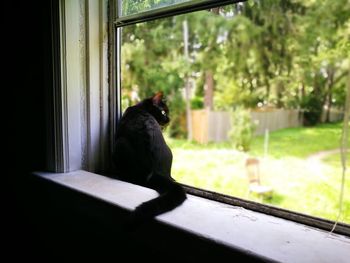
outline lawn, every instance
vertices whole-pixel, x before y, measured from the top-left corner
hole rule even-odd
[[[270,134],[269,139],[268,154],[276,158],[282,158],[280,157],[290,156],[304,158],[319,151],[330,150],[339,148],[342,127],[342,123],[335,123],[331,124],[322,124],[315,127],[303,127],[283,129]],[[258,136],[253,140],[251,148],[251,155],[262,155],[264,151],[264,140],[263,136]],[[348,144],[350,144],[350,139]]]
[[[341,183],[341,166],[339,153],[330,154],[320,159],[308,157],[321,151],[339,148],[339,141],[342,125],[338,124],[325,124],[310,128],[294,128],[279,130],[270,134],[268,155],[264,157],[259,157],[261,173],[263,184],[271,186],[274,190],[273,198],[269,200],[262,200],[248,192],[248,182],[244,165],[247,156],[263,156],[264,137],[260,136],[254,138],[251,149],[248,153],[240,152],[233,149],[229,143],[211,143],[204,145],[192,142],[167,138],[168,143],[172,150],[174,156],[172,174],[175,179],[186,184],[259,202],[265,203],[319,217],[335,220],[339,210],[339,195]],[[350,224],[350,172],[348,167],[343,207],[343,211],[340,221]],[[348,153],[347,165],[350,166],[349,157]]]

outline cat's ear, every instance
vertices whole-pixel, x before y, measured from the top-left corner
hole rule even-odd
[[[152,98],[152,102],[155,104],[158,104],[162,101],[163,97],[163,92],[159,91],[161,92],[157,92]]]

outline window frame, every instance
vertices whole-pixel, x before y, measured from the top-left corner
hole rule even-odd
[[[121,80],[120,76],[121,72],[121,29],[125,26],[164,18],[168,17],[217,7],[229,4],[233,4],[247,1],[245,0],[220,0],[216,1],[208,0],[197,0],[169,6],[125,16],[121,16],[121,0],[117,0],[114,6],[114,10],[117,10],[113,17],[115,17],[113,30],[115,30],[114,38],[116,42],[115,47],[116,75],[117,73],[116,88],[117,94],[115,94],[117,100],[115,120],[119,119],[121,115]],[[300,223],[328,231],[331,231],[335,224],[333,232],[339,234],[350,236],[350,228],[347,224],[326,219],[305,214],[281,208],[255,202],[203,189],[188,185],[182,184],[187,193],[231,205],[238,206],[255,211]]]

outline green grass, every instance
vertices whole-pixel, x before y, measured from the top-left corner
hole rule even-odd
[[[303,158],[307,157],[307,156],[320,151],[331,150],[339,147],[342,127],[342,123],[337,123],[335,124],[322,124],[315,127],[303,127],[283,129],[275,132],[271,132],[269,138],[268,155],[274,157],[279,158],[287,156],[291,156]],[[251,154],[258,156],[264,154],[264,136],[257,136],[253,141],[251,147]]]
[[[341,157],[339,153],[337,154],[333,154],[329,156],[324,158],[323,161],[325,163],[332,166],[337,168],[341,168],[342,164],[341,161]],[[349,164],[350,158],[350,153],[348,150],[348,153],[346,155],[347,169],[350,169],[350,162]]]
[[[342,168],[341,157],[339,153],[338,154],[334,154],[327,157],[323,159],[323,162],[331,168],[327,171],[327,175],[329,180],[333,180],[334,184],[333,185],[336,191],[338,196],[334,197],[339,199],[339,193],[341,189],[341,182]],[[342,208],[343,212],[342,221],[346,222],[350,225],[350,152],[348,152],[346,156],[346,170],[344,190],[343,199],[344,199]],[[337,207],[338,209],[338,204]]]
[[[229,143],[211,143],[204,145],[184,140],[166,139],[172,150],[174,156],[172,174],[175,179],[186,184],[242,198],[265,203],[319,217],[335,220],[339,209],[339,196],[341,181],[341,170],[339,154],[334,154],[325,158],[318,162],[307,159],[308,156],[320,151],[338,148],[341,131],[341,124],[326,124],[311,128],[296,128],[277,131],[270,134],[270,144],[268,158],[261,158],[261,175],[263,183],[274,188],[274,192],[272,200],[261,200],[257,197],[249,194],[244,162],[248,154],[234,150]],[[343,206],[343,211],[340,221],[350,224],[350,176],[348,167]],[[263,155],[263,137],[255,137],[249,155]],[[350,168],[349,153],[347,164]]]
[[[321,124],[315,127],[303,127],[283,129],[269,133],[268,155],[274,157],[279,158],[289,156],[304,158],[314,153],[321,151],[339,148],[342,125],[342,123],[334,123],[330,124]],[[183,139],[175,139],[167,137],[167,141],[172,149],[176,148],[196,150],[219,149],[232,149],[231,143],[227,142],[214,143],[200,144],[196,142]],[[260,135],[253,138],[249,154],[255,156],[262,156],[264,153],[264,136]],[[350,144],[350,138],[349,140],[349,146]]]

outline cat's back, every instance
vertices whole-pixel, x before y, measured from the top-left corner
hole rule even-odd
[[[117,134],[117,138],[122,136],[125,137],[133,137],[137,136],[137,137],[141,136],[145,139],[149,136],[155,131],[161,130],[159,125],[153,116],[141,107],[139,105],[135,105],[127,108],[122,117],[119,124]]]
[[[143,185],[144,184],[144,180],[151,170],[159,172],[161,174],[170,174],[171,163],[172,159],[172,154],[163,137],[160,126],[154,117],[149,113],[137,105],[127,108],[119,122],[116,139],[115,162],[117,169],[117,171],[122,178],[127,178],[127,180]]]

